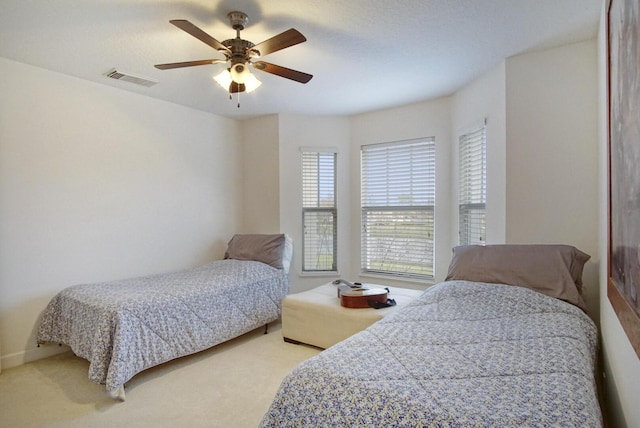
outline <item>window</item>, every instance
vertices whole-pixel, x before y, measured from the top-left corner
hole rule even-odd
[[[302,272],[314,272],[337,271],[337,221],[336,198],[336,152],[306,151],[306,148],[302,153],[302,181],[303,193],[302,209],[303,221],[303,255]]]
[[[486,134],[484,125],[478,129],[460,136],[459,141],[459,239],[460,245],[469,245],[476,244],[485,245],[486,241]]]
[[[435,138],[425,138],[416,140],[361,146],[361,214],[362,218],[361,245],[361,269],[363,273],[372,273],[422,279],[434,279],[434,215],[435,193]]]

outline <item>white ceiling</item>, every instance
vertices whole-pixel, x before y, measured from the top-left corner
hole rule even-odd
[[[594,38],[596,34],[603,0],[199,0],[0,0],[0,56],[73,76],[236,119],[279,113],[294,113],[308,115],[348,115],[422,101],[451,94],[513,54]],[[293,27],[306,36],[308,41],[264,57],[265,61],[313,74],[313,79],[306,85],[259,71],[254,73],[264,84],[254,92],[240,95],[241,108],[210,78],[225,67],[220,64],[160,71],[153,64],[223,57],[220,53],[169,23],[170,19],[187,19],[220,41],[236,36],[225,15],[235,9],[249,14],[249,23],[241,35],[256,44]],[[106,78],[104,74],[113,68],[160,81],[151,88]]]

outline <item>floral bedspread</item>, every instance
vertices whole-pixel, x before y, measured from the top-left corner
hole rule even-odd
[[[256,261],[220,260],[196,268],[170,273],[137,278],[108,283],[86,284],[69,287],[55,296],[45,309],[37,336],[38,343],[53,342],[69,345],[75,354],[90,361],[89,379],[104,385],[113,396],[128,380],[141,371],[172,359],[200,351],[238,336],[279,318],[282,298],[289,292],[289,277],[281,270]]]
[[[524,426],[601,427],[602,420],[594,377],[596,356],[597,334],[595,325],[583,311],[571,305],[528,289],[512,286],[451,280],[432,287],[410,304],[348,339],[326,350],[300,365],[285,378],[271,406],[261,422],[261,427],[346,426],[388,427],[392,426],[423,427],[518,427]]]

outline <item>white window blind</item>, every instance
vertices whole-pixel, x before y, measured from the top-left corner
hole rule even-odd
[[[476,244],[485,245],[486,241],[486,136],[485,127],[466,133],[459,138],[459,235],[460,245],[472,245]]]
[[[302,268],[303,272],[337,271],[337,221],[336,198],[336,153],[328,152],[302,151],[303,235],[303,259]]]
[[[432,279],[434,275],[433,263],[434,259],[434,215],[435,193],[435,138],[425,138],[416,140],[361,146],[361,210],[362,220],[361,243],[361,269],[363,273],[370,273],[426,279]]]

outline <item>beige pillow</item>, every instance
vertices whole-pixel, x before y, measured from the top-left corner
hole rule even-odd
[[[574,247],[566,245],[535,245],[493,245],[481,246],[475,245],[454,247],[452,260],[445,280],[465,280],[479,282],[507,284],[530,288],[545,294],[571,303],[586,311],[586,307],[581,295],[582,287],[582,274],[584,265],[591,257]]]
[[[264,234],[236,234],[229,242],[224,258],[226,259],[247,260],[259,261],[279,269],[283,269],[283,258],[285,246],[285,234],[279,234],[268,235]]]

